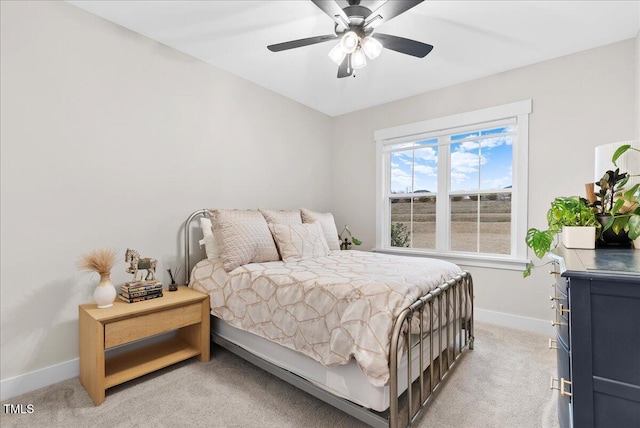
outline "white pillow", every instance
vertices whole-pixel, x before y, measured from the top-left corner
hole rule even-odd
[[[213,232],[212,224],[210,219],[205,217],[200,217],[200,224],[203,234],[203,239],[199,241],[201,247],[204,245],[208,260],[219,258],[219,251]]]
[[[262,214],[268,223],[283,224],[302,224],[302,221],[300,211],[289,211],[281,210],[279,211],[259,208],[260,213]]]
[[[212,211],[213,229],[219,248],[219,255],[223,262],[224,267],[228,272],[240,266],[253,262],[278,261],[280,258],[272,236],[266,221],[262,214],[256,210],[221,210],[217,209]]]
[[[329,249],[322,229],[319,223],[301,224],[290,225],[271,223],[269,226],[284,262],[296,261],[318,257],[329,255]]]
[[[319,223],[324,233],[325,238],[330,250],[340,250],[340,243],[333,215],[330,213],[321,213],[312,211],[305,208],[301,208],[302,223]]]

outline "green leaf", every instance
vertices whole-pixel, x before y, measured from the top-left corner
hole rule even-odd
[[[612,156],[612,160],[613,164],[617,166],[616,162],[620,156],[626,152],[631,146],[630,144],[626,144],[621,146],[616,150]]]
[[[525,278],[531,275],[531,271],[534,266],[534,265],[531,261],[526,267],[523,272],[523,278]]]
[[[357,246],[362,244],[362,242],[361,241],[354,237],[352,237],[352,240],[353,244]]]
[[[629,217],[628,224],[628,234],[630,239],[634,240],[640,237],[640,215],[632,215]]]
[[[541,231],[534,228],[529,229],[525,238],[525,241],[528,247],[532,248],[535,254],[539,258],[543,258],[545,254],[549,252],[553,243],[553,239],[555,235],[555,233],[548,231]]]
[[[624,205],[625,203],[625,200],[621,198],[616,200],[613,207],[610,213],[615,215]]]

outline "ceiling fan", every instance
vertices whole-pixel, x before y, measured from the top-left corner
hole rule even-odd
[[[424,0],[389,0],[373,11],[364,6],[360,5],[360,0],[348,0],[349,5],[342,9],[335,1],[310,0],[335,22],[334,34],[317,36],[266,46],[270,51],[277,52],[324,42],[339,39],[339,43],[329,52],[329,57],[339,66],[337,77],[341,78],[351,76],[355,70],[366,66],[366,58],[375,59],[384,48],[421,58],[426,56],[433,49],[432,45],[401,37],[380,33],[373,31],[381,24],[405,12]]]

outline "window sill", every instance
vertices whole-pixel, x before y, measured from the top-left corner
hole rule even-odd
[[[399,255],[419,257],[427,257],[445,260],[459,265],[472,266],[499,269],[521,271],[525,269],[530,260],[518,259],[496,256],[460,254],[454,253],[438,253],[421,250],[393,248],[394,249],[384,248],[373,248],[372,251],[381,253]]]

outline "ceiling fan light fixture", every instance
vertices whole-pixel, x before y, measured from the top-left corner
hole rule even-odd
[[[339,66],[343,61],[346,55],[346,53],[343,49],[341,43],[339,43],[331,49],[328,54],[329,58],[337,65]]]
[[[343,36],[340,43],[342,48],[345,53],[350,54],[355,52],[359,45],[360,41],[359,37],[356,33],[352,31],[348,31]]]
[[[378,57],[382,51],[383,45],[377,40],[370,36],[366,36],[362,41],[361,46],[362,44],[362,49],[368,58],[372,60]]]
[[[366,56],[362,49],[357,49],[351,56],[351,65],[354,70],[356,69],[360,69],[366,66],[367,62],[366,60]]]

